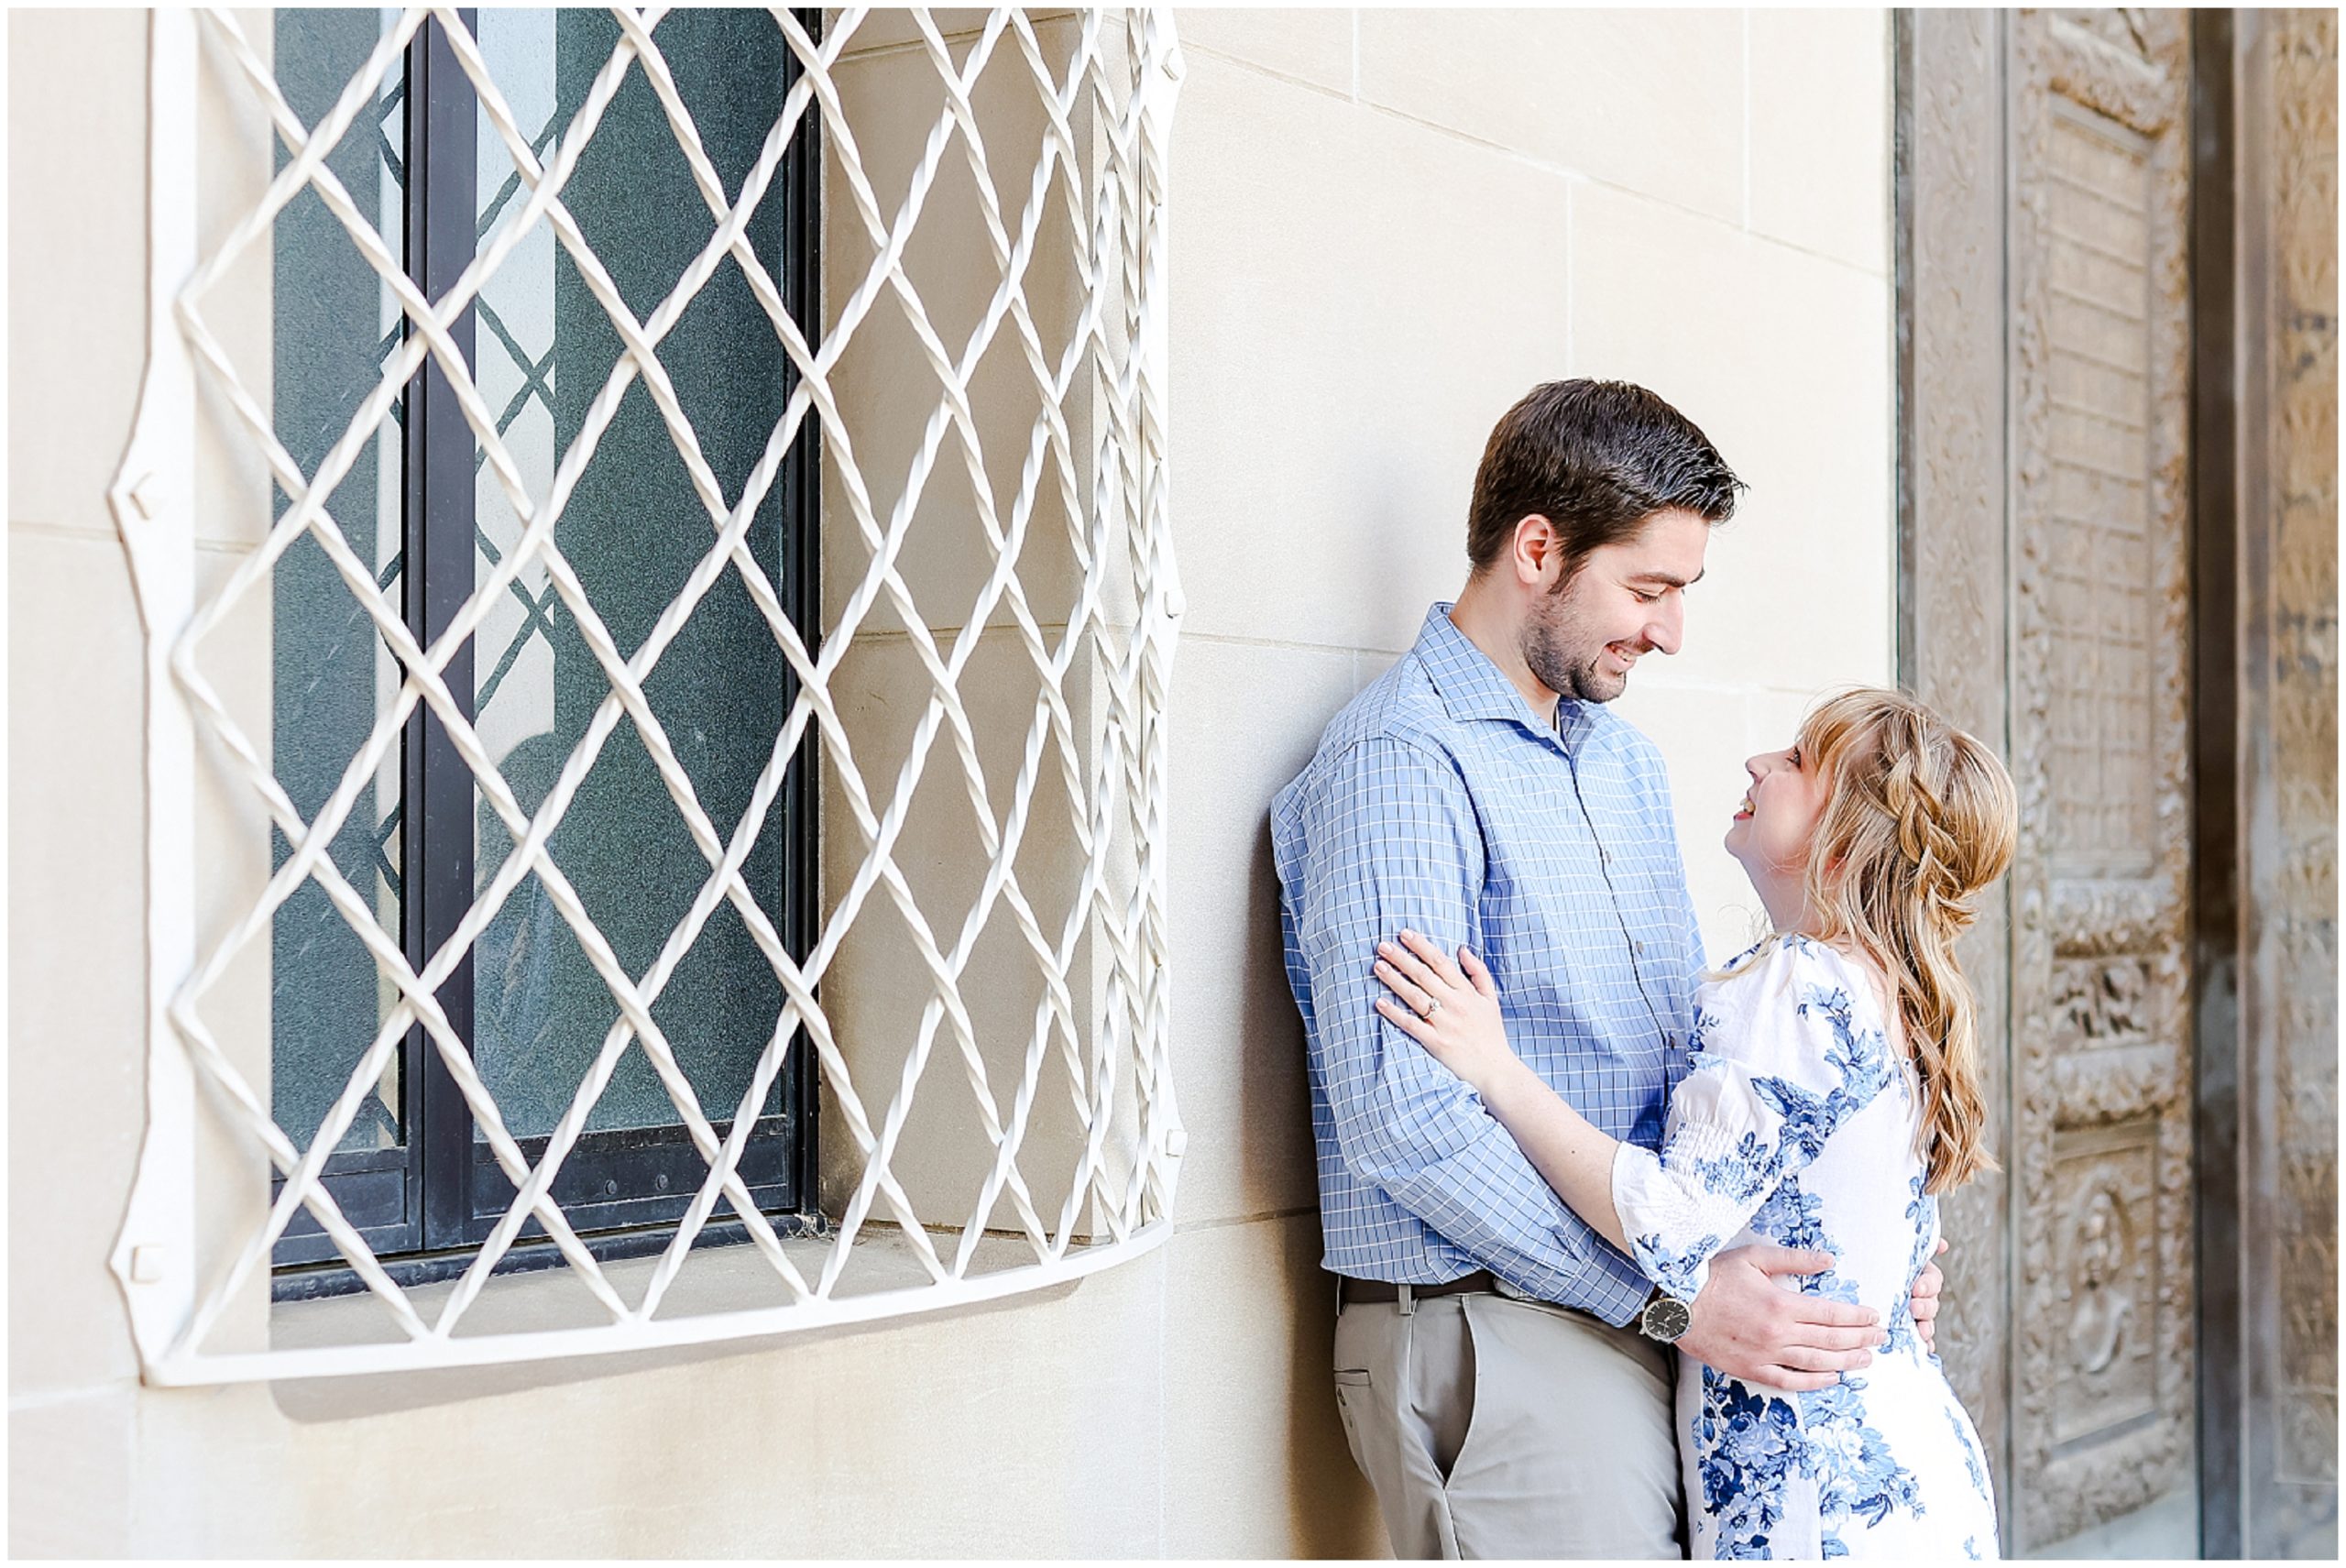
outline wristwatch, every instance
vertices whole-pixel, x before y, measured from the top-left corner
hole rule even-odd
[[[1674,1344],[1692,1325],[1691,1305],[1670,1295],[1657,1287],[1640,1310],[1635,1322],[1639,1332],[1661,1344]]]

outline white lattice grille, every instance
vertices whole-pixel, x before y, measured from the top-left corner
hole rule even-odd
[[[814,38],[784,9],[771,19],[802,70],[745,181],[728,192],[663,53],[657,11],[614,11],[620,36],[566,127],[521,123],[476,38],[454,10],[401,14],[323,118],[305,126],[235,14],[158,17],[154,65],[155,334],[138,427],[115,499],[150,630],[154,1017],[149,1139],[118,1257],[149,1376],[169,1382],[296,1376],[530,1357],[775,1332],[995,1296],[1067,1277],[1153,1245],[1168,1223],[1180,1143],[1165,1051],[1163,698],[1177,594],[1162,483],[1164,134],[1177,64],[1161,13],[1087,13],[1045,28],[1009,10],[949,40],[925,11],[883,18],[933,76],[937,114],[890,200],[867,170],[843,64],[873,21],[850,9]],[[383,337],[381,378],[323,458],[306,470],[287,449],[214,303],[302,192],[321,199],[408,323]],[[418,1293],[394,1284],[319,1179],[354,1118],[382,1114],[387,1069],[417,1023],[517,1195],[455,1288]],[[428,356],[449,379],[505,521],[452,626],[420,647],[386,565],[355,548],[329,506]],[[385,701],[321,807],[297,810],[233,685],[237,626],[297,540],[314,540],[388,653]],[[401,53],[429,16],[444,27],[510,170],[463,277],[428,300],[327,159],[345,137],[378,137]],[[523,887],[539,890],[616,1003],[618,1015],[534,1162],[434,993]],[[453,935],[418,968],[328,850],[422,706],[438,718],[510,845]],[[250,1010],[225,1003],[291,895],[316,885],[373,959],[389,1004],[346,1082],[305,1145],[282,1130],[255,1074]],[[655,406],[708,530],[696,566],[630,652],[557,542],[557,523],[630,394]],[[717,583],[743,589],[799,685],[740,821],[712,820],[645,685]],[[624,725],[646,751],[698,859],[655,871],[699,891],[647,970],[630,973],[550,845],[600,753]],[[600,1093],[629,1052],[642,1053],[709,1172],[657,1262],[625,1272],[597,1262],[553,1190]],[[633,313],[563,196],[613,96],[636,79],[655,93],[714,231],[656,309]],[[550,232],[620,343],[576,433],[535,484],[508,442],[552,357],[479,308],[476,350],[514,390],[493,400],[450,332],[521,247]],[[524,619],[486,695],[557,603],[608,687],[541,803],[527,809],[446,677],[452,657],[517,601]],[[660,355],[663,341],[720,274],[744,282],[797,379],[745,486],[727,492]],[[746,927],[784,999],[740,1102],[703,1105],[653,1008],[720,906]],[[221,1327],[247,1311],[291,1221],[311,1214],[397,1325],[390,1340],[262,1350]],[[817,1240],[778,1234],[736,1173],[747,1135],[791,1052],[819,1062],[836,1228]],[[827,155],[827,246],[869,260],[813,334],[744,233],[793,140],[818,126]],[[741,869],[810,730],[822,745],[829,876],[813,951],[795,961]],[[820,428],[834,600],[815,638],[793,621],[747,535],[806,422]],[[263,112],[285,152],[260,198],[200,247],[190,150],[203,93],[236,94]],[[466,1326],[491,1269],[532,1219],[561,1250],[599,1321],[531,1333]],[[221,581],[197,588],[199,419],[231,455],[265,464],[283,509]],[[919,1017],[893,1039],[844,1038],[817,990],[882,909]],[[256,896],[223,902],[201,883],[212,821],[185,802],[211,781],[265,812],[285,846]],[[663,1310],[720,1197],[744,1223],[773,1288],[721,1314]],[[954,239],[957,267],[984,284],[977,312],[933,312],[907,263],[940,183],[961,171],[979,220]],[[959,906],[941,910],[907,822],[940,777],[958,786],[982,872]],[[218,1237],[193,1152],[204,1117],[285,1179],[275,1201]],[[866,466],[888,440],[842,367],[881,324],[917,346],[891,367],[893,406],[919,386],[902,466]],[[945,511],[984,541],[972,569],[923,604],[905,568]],[[940,1102],[979,1155],[906,1189],[907,1127]],[[882,768],[859,764],[872,737],[841,695],[883,686],[917,715]],[[858,1291],[841,1279],[882,1223],[927,1283]],[[1014,949],[1035,1005],[1014,1033],[985,1002]],[[1021,564],[1050,560],[1059,602],[1039,614]],[[890,658],[845,676],[886,610]],[[1031,139],[995,133],[1005,94],[1036,126]],[[1017,671],[1016,731],[1003,724],[1003,662]],[[1071,1135],[1034,1136],[1043,1098]],[[1014,477],[1003,471],[1003,420],[1020,428]]]

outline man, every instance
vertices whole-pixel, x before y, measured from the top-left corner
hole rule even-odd
[[[1682,866],[1663,762],[1650,741],[1606,710],[1642,656],[1680,647],[1685,591],[1702,576],[1709,527],[1730,517],[1740,483],[1694,424],[1647,389],[1573,379],[1537,387],[1497,423],[1478,467],[1469,521],[1470,578],[1454,606],[1434,605],[1412,651],[1330,723],[1315,758],[1272,807],[1288,973],[1305,1025],[1328,1269],[1340,1277],[1335,1386],[1354,1457],[1373,1485],[1398,1556],[1677,1558],[1684,1540],[1672,1417],[1673,1345],[1738,1377],[1797,1389],[1828,1387],[1886,1337],[1875,1312],[1779,1286],[1775,1277],[1824,1271],[1827,1256],[1755,1245],[1723,1254],[1693,1302],[1667,1299],[1564,1205],[1467,1088],[1376,1014],[1375,946],[1408,927],[1479,953],[1496,980],[1515,1050],[1607,1135],[1658,1149],[1670,1091],[1681,1076],[1703,949]],[[1913,1310],[1926,1335],[1939,1284],[1934,1268],[1918,1288]]]

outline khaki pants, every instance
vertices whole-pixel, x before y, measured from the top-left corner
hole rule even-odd
[[[1336,1392],[1352,1454],[1376,1491],[1395,1555],[1401,1558],[1682,1558],[1684,1554],[1680,1467],[1672,1430],[1674,1354],[1635,1332],[1573,1310],[1488,1293],[1468,1293],[1397,1303],[1355,1303],[1341,1307],[1333,1344]]]

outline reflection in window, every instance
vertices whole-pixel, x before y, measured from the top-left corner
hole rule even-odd
[[[346,431],[403,335],[398,303],[313,188],[304,187],[275,221],[273,415],[278,436],[302,474],[312,476]],[[272,759],[277,776],[304,820],[312,820],[335,789],[400,679],[396,662],[315,537],[304,534],[283,554],[273,573]],[[315,881],[305,882],[278,911],[272,938],[273,1113],[297,1146],[308,1145],[395,1000],[360,940]],[[280,10],[275,27],[277,70],[291,107],[308,125],[321,120],[377,45],[388,16],[374,10]],[[401,587],[401,413],[397,404],[329,497],[328,511],[396,605]],[[400,754],[395,746],[364,786],[331,848],[332,861],[395,936],[402,927]],[[394,71],[371,115],[363,113],[327,162],[398,258],[403,247],[405,76]],[[399,1057],[340,1142],[343,1151],[397,1149],[406,1139]],[[274,864],[290,858],[291,846],[279,835]],[[280,519],[291,503],[280,491],[274,504]],[[276,167],[291,159],[280,142]]]
[[[538,1158],[620,1014],[617,1003],[533,871],[498,909],[439,996],[527,1158]],[[448,461],[426,452],[456,415],[419,377],[336,486],[328,510],[423,641],[519,545],[524,527],[484,447]],[[456,334],[532,508],[546,504],[622,354],[619,332],[543,217],[502,260]],[[441,43],[416,46],[328,160],[401,263],[433,294],[447,287],[444,235],[469,217],[467,243],[484,249],[523,214],[530,193],[495,126],[476,104],[457,134],[409,123],[407,95],[469,102],[474,92]],[[625,392],[564,501],[554,541],[624,659],[636,653],[717,539],[672,432],[639,380]],[[434,1051],[412,1030],[325,1168],[329,1190],[380,1251],[444,1250],[478,1242],[512,1195]],[[418,968],[513,852],[513,838],[420,713],[367,779],[333,857]],[[405,340],[397,301],[312,189],[277,219],[274,246],[274,411],[279,435],[304,474],[315,473]],[[273,582],[273,766],[304,818],[314,817],[397,693],[403,672],[318,543],[304,537],[281,557]],[[735,564],[726,564],[643,683],[648,700],[720,839],[731,836],[751,806],[796,688]],[[643,981],[711,875],[633,723],[621,717],[577,784],[548,847],[629,976]],[[526,813],[544,805],[611,688],[542,555],[497,594],[467,650],[475,729]],[[561,197],[637,318],[652,314],[716,229],[659,99],[637,67],[602,115]],[[272,976],[275,1115],[296,1145],[308,1145],[397,998],[343,916],[311,881],[275,916]],[[795,376],[738,264],[725,259],[657,349],[727,505],[738,505],[780,422]],[[710,1121],[731,1124],[780,1019],[785,996],[737,907],[721,902],[684,952],[652,1009]],[[641,1046],[631,1042],[597,1099],[555,1191],[581,1229],[674,1220],[706,1172]],[[656,38],[729,200],[738,200],[796,72],[779,29],[765,13],[684,10],[659,22]],[[621,38],[615,19],[595,11],[481,10],[476,36],[493,77],[540,160],[550,160]],[[360,71],[395,12],[279,10],[275,67],[295,114],[317,125]],[[785,942],[801,943],[813,842],[802,758],[757,828],[741,874]],[[807,433],[755,509],[746,542],[759,573],[788,607],[807,603],[812,577]],[[811,203],[805,151],[784,160],[748,222],[747,239],[803,320]],[[740,1170],[762,1206],[795,1207],[803,1069],[770,1088]],[[330,1259],[334,1250],[304,1214],[278,1252],[280,1264]]]

